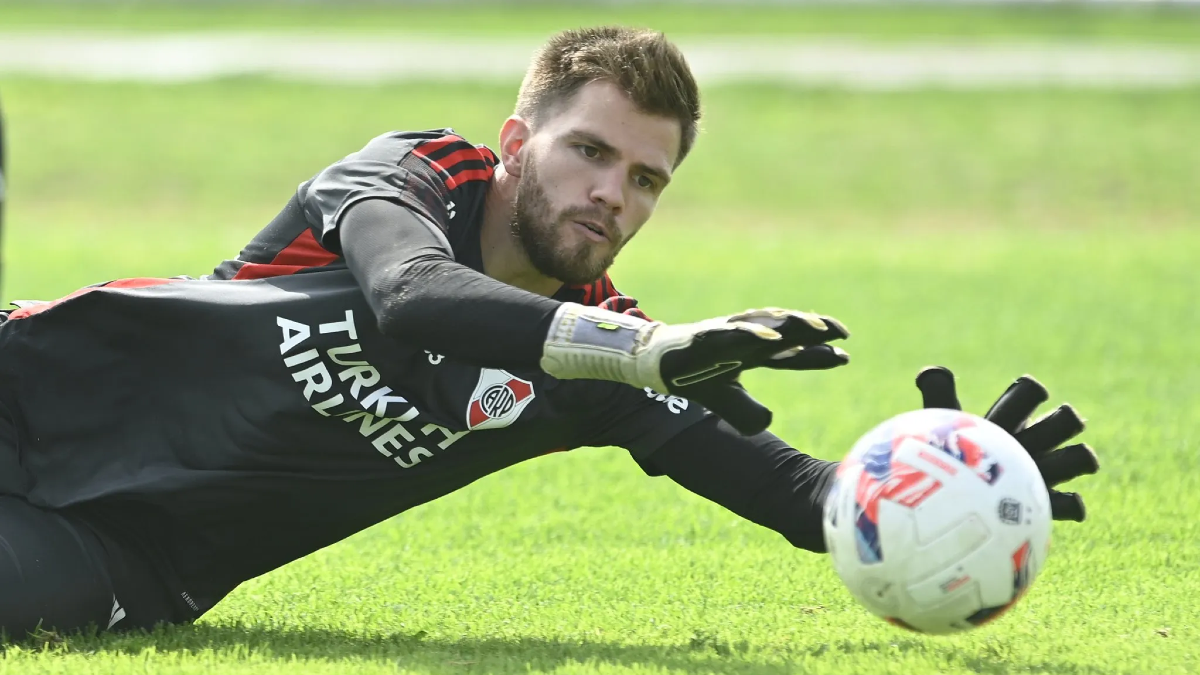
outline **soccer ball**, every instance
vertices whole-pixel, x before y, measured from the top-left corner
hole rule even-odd
[[[875,427],[858,441],[841,464],[825,505],[823,529],[834,568],[853,596],[875,614],[898,626],[923,633],[942,634],[970,630],[998,617],[1021,597],[1036,577],[1048,554],[1051,525],[1049,494],[1039,471],[1027,452],[1009,433],[981,417],[953,410],[927,409],[901,414]]]

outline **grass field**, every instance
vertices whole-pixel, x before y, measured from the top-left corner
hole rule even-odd
[[[877,421],[920,404],[911,378],[921,366],[940,362],[957,370],[966,406],[982,410],[1014,376],[1030,371],[1091,420],[1086,438],[1100,453],[1104,472],[1071,485],[1089,500],[1088,523],[1055,525],[1052,555],[1028,597],[998,623],[969,635],[928,639],[893,629],[854,604],[823,557],[807,553],[662,479],[647,479],[621,450],[578,450],[517,466],[244,585],[197,624],[137,634],[14,643],[3,648],[0,673],[763,673],[927,673],[1182,674],[1200,672],[1200,459],[1200,272],[1199,150],[1193,139],[1200,92],[1061,91],[857,93],[760,87],[709,89],[705,132],[650,225],[616,265],[616,283],[660,319],[691,319],[767,304],[819,309],[848,323],[853,364],[836,372],[792,376],[752,374],[747,384],[777,412],[775,431],[804,452],[835,459]],[[284,204],[296,184],[383,130],[448,126],[486,143],[509,110],[514,84],[341,87],[238,80],[170,87],[0,79],[11,138],[11,200],[4,247],[5,297],[55,297],[84,284],[120,276],[202,274],[237,249]],[[145,28],[183,26],[187,10],[153,9],[124,21]],[[1149,24],[1109,14],[1108,34],[1132,34]],[[0,5],[0,16],[54,16],[57,10]],[[931,27],[954,20],[922,8]],[[1154,25],[1165,35],[1181,28],[1168,21]]]

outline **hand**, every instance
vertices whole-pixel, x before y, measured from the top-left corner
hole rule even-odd
[[[658,362],[663,391],[697,402],[724,419],[742,434],[748,435],[760,432],[768,427],[772,418],[771,411],[754,399],[741,385],[738,378],[742,371],[760,367],[779,370],[824,370],[848,364],[849,354],[825,342],[847,338],[850,334],[838,320],[809,313],[773,308],[747,311],[741,314],[690,324],[660,326],[651,333],[647,357]]]
[[[1027,374],[1017,379],[988,410],[985,418],[1014,436],[1034,460],[1048,488],[1053,519],[1081,522],[1087,517],[1084,502],[1078,494],[1056,491],[1054,486],[1086,474],[1096,473],[1099,467],[1095,452],[1086,443],[1057,448],[1063,443],[1077,435],[1084,429],[1084,421],[1071,406],[1065,404],[1026,426],[1028,419],[1040,404],[1048,400],[1048,390]],[[954,376],[950,370],[940,366],[923,369],[917,376],[916,383],[922,394],[924,407],[962,410],[956,392]]]
[[[617,381],[683,397],[703,405],[746,436],[766,430],[771,421],[771,412],[747,393],[737,379],[743,371],[760,367],[783,370],[819,370],[845,365],[850,359],[844,351],[824,343],[848,337],[849,333],[837,320],[809,313],[780,309],[761,309],[695,323],[671,325],[566,302],[555,316],[544,349],[541,364],[546,373],[561,379],[589,378]]]

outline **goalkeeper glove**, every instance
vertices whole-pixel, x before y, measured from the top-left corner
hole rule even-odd
[[[1027,421],[1039,405],[1049,399],[1047,389],[1027,374],[1017,379],[988,410],[984,417],[1014,436],[1034,460],[1048,488],[1053,520],[1083,521],[1087,515],[1084,503],[1079,494],[1056,491],[1053,487],[1082,475],[1095,473],[1099,467],[1095,452],[1085,443],[1059,448],[1061,444],[1079,434],[1084,428],[1084,421],[1071,406],[1065,404],[1028,425]],[[924,408],[961,409],[956,392],[954,376],[948,368],[930,366],[917,375],[916,383],[922,394]]]
[[[670,325],[575,303],[564,303],[555,314],[544,348],[540,366],[548,374],[560,379],[597,379],[614,381],[678,396],[699,403],[747,436],[768,428],[772,413],[749,395],[737,380],[742,371],[760,367],[782,370],[819,370],[845,365],[850,358],[844,351],[824,343],[850,335],[838,320],[809,313],[774,308],[751,310],[740,314],[687,324]]]

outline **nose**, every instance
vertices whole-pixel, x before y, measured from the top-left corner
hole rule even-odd
[[[620,214],[624,206],[624,176],[621,172],[609,170],[602,173],[593,187],[591,195],[592,202],[605,208],[615,217]]]

